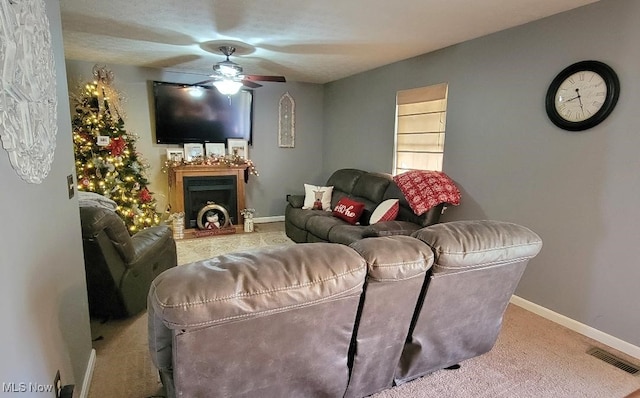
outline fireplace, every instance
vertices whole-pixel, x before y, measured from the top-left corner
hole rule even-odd
[[[197,216],[199,211],[210,202],[215,202],[216,205],[222,206],[227,210],[231,223],[238,225],[244,223],[240,211],[245,208],[245,181],[247,166],[205,165],[183,165],[170,168],[168,172],[169,178],[169,208],[172,213],[185,212],[185,229],[197,228]]]
[[[226,209],[229,215],[231,223],[235,225],[238,221],[237,216],[238,212],[236,195],[238,182],[236,176],[201,176],[197,177],[183,177],[183,183],[185,222],[186,228],[197,228],[198,213],[204,207],[212,203],[222,206]]]

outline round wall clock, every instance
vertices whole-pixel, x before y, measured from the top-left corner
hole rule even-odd
[[[599,61],[588,60],[575,63],[562,70],[552,81],[547,92],[545,102],[547,115],[556,126],[569,131],[580,131],[594,127],[607,118],[616,105],[620,91],[620,85],[617,75],[611,67]]]

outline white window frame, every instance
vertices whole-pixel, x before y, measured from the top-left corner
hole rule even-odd
[[[393,174],[395,175],[410,170],[431,170],[442,171],[442,166],[444,155],[444,140],[445,136],[448,87],[447,82],[430,86],[398,91],[396,98],[396,108],[394,142]]]

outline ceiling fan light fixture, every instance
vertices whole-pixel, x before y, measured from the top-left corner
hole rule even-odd
[[[213,71],[223,76],[227,76],[232,77],[241,74],[243,70],[241,66],[231,61],[227,60],[219,63],[213,66]]]
[[[222,80],[218,80],[213,82],[213,84],[220,93],[224,95],[233,95],[237,93],[243,85],[242,82],[229,79],[224,79]]]

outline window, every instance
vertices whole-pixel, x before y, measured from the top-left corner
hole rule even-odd
[[[447,99],[448,84],[443,83],[437,85],[401,91],[397,92],[396,111],[395,154],[393,175],[397,175],[410,170],[431,170],[442,171],[445,135]]]

